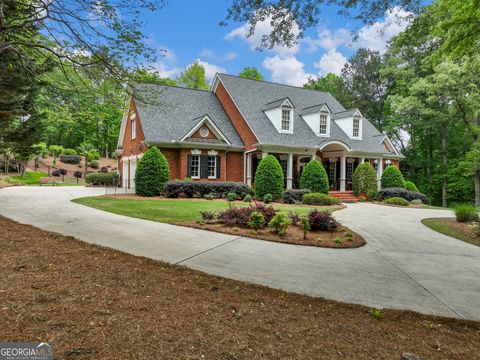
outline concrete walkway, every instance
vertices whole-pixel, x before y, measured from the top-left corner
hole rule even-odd
[[[360,249],[327,249],[290,245],[232,236],[131,218],[97,210],[70,202],[72,198],[104,194],[104,190],[80,187],[12,187],[0,190],[0,214],[21,222],[75,237],[88,242],[155,259],[183,265],[213,274],[305,294],[381,308],[408,309],[424,313],[480,320],[480,248],[434,232],[420,223],[421,218],[453,216],[450,211],[437,210],[405,209],[358,203],[349,205],[347,209],[334,213],[337,219],[365,237],[368,244]]]

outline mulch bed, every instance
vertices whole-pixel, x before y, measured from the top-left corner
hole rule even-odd
[[[480,241],[480,237],[475,234],[472,229],[472,228],[468,222],[458,222],[454,219],[452,219],[446,218],[441,220],[448,226],[454,229],[468,237],[472,239],[472,240],[476,240]]]
[[[414,312],[385,310],[381,319],[375,319],[369,312],[369,308],[299,295],[208,275],[179,266],[173,266],[88,244],[0,217],[0,266],[2,277],[0,284],[0,340],[5,341],[35,340],[53,342],[55,359],[333,359],[400,359],[404,352],[416,353],[423,359],[479,359],[480,323],[422,315]]]
[[[331,248],[357,248],[367,244],[363,237],[344,226],[340,226],[337,230],[332,232],[320,231],[312,231],[308,233],[306,239],[303,238],[303,231],[297,226],[289,226],[287,233],[284,237],[280,237],[274,233],[269,229],[262,229],[256,232],[250,228],[244,227],[238,227],[236,228],[219,223],[201,223],[193,221],[191,222],[184,222],[174,223],[177,225],[185,226],[223,233],[258,239],[291,244]],[[351,240],[347,239],[346,235],[349,231],[352,235]],[[340,238],[340,243],[335,241],[337,237]]]

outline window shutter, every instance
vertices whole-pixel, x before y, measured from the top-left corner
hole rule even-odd
[[[191,177],[191,171],[192,159],[192,155],[189,154],[187,157],[187,177]]]
[[[208,178],[208,173],[207,169],[208,165],[208,156],[206,155],[201,155],[200,158],[200,178]]]
[[[219,156],[216,156],[216,176],[217,178],[221,178],[221,156],[217,155]]]

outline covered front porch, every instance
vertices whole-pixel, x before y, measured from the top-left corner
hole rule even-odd
[[[260,149],[256,149],[245,153],[245,181],[250,186],[255,183],[255,173],[259,163],[264,156],[271,154],[277,158],[283,170],[285,181],[285,188],[290,189],[299,188],[300,178],[305,167],[310,160],[316,159],[322,163],[327,173],[329,181],[330,191],[339,191],[343,192],[352,190],[352,175],[358,165],[364,162],[368,162],[375,168],[377,175],[377,184],[380,189],[380,181],[384,168],[392,163],[392,160],[383,158],[383,155],[369,154],[364,154],[352,151],[346,144],[336,141],[331,141],[321,147],[311,148],[292,148],[269,146],[271,147],[264,146]]]

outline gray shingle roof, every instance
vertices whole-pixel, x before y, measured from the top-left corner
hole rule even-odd
[[[331,119],[333,120],[338,119],[350,117],[352,117],[354,114],[358,109],[359,108],[352,108],[354,109],[349,109],[344,111],[335,113],[331,115]]]
[[[207,115],[233,146],[244,147],[243,143],[223,109],[216,96],[213,92],[162,85],[142,83],[135,85],[134,91],[136,103],[146,142],[166,142],[179,141]]]
[[[347,117],[349,112],[329,93],[286,85],[248,79],[225,74],[217,74],[257,137],[260,144],[292,146],[303,146],[314,147],[331,140],[336,140],[344,142],[354,151],[384,153],[385,150],[381,143],[383,136],[366,118],[362,123],[362,140],[351,140],[333,120],[331,123],[330,138],[317,137],[300,115],[300,111],[294,110],[294,129],[293,134],[280,134],[275,128],[263,111],[266,104],[281,99],[289,98],[296,109],[302,109],[326,103],[332,112],[332,118],[338,113],[345,113],[336,118]]]

